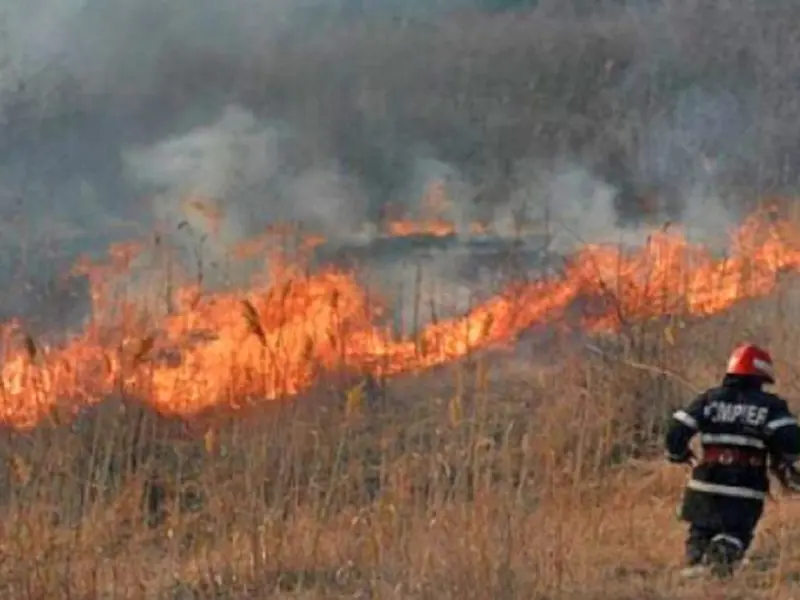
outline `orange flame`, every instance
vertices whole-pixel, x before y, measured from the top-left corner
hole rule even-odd
[[[601,299],[580,325],[590,332],[615,331],[629,322],[671,314],[702,316],[716,314],[743,299],[767,295],[774,289],[783,270],[800,270],[799,233],[791,220],[773,221],[756,212],[732,235],[730,257],[717,258],[704,248],[691,244],[679,233],[656,231],[645,246],[629,253],[617,247],[588,245],[572,256],[560,277],[514,285],[463,316],[427,325],[416,339],[398,338],[379,322],[388,306],[372,298],[359,284],[355,273],[329,266],[312,273],[280,253],[270,257],[267,282],[252,288],[246,296],[231,292],[202,295],[197,286],[185,285],[174,293],[175,312],[156,321],[145,322],[132,304],[117,312],[115,328],[93,325],[60,348],[12,347],[3,363],[0,421],[22,428],[33,426],[63,401],[74,409],[121,389],[141,395],[163,413],[189,415],[219,404],[235,407],[256,400],[292,396],[311,388],[322,374],[342,369],[391,375],[428,368],[458,359],[476,349],[509,343],[535,324],[558,322],[577,299]],[[112,248],[109,264],[99,267],[82,263],[77,270],[90,276],[96,311],[108,300],[106,285],[110,273],[124,273],[142,247],[123,243]],[[9,340],[20,324],[10,322],[2,330],[3,339]]]
[[[420,218],[404,218],[390,214],[399,208],[395,206],[385,207],[388,212],[384,227],[386,234],[393,237],[421,236],[446,237],[458,233],[458,228],[456,222],[443,216],[454,205],[449,197],[445,186],[443,182],[437,180],[431,182],[426,188],[420,202]],[[474,235],[486,233],[488,229],[487,225],[478,221],[472,221],[465,227],[465,231]]]

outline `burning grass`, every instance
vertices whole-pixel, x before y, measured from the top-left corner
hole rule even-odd
[[[723,350],[708,354],[695,343],[720,325],[707,324],[674,345],[649,344],[652,370],[642,369],[645,358],[619,348],[578,356],[564,352],[562,365],[547,372],[511,369],[489,357],[361,392],[310,394],[269,411],[215,419],[204,435],[190,435],[181,425],[129,400],[109,399],[71,426],[42,425],[30,432],[9,434],[4,442],[2,560],[0,577],[6,597],[99,597],[113,589],[119,598],[363,597],[692,598],[703,592],[701,584],[679,584],[672,573],[680,558],[683,531],[673,518],[684,473],[658,462],[658,433],[669,406],[688,395],[683,382],[658,372],[669,368],[700,386],[714,379]],[[800,571],[800,561],[790,541],[800,533],[793,521],[796,510],[789,503],[771,507],[755,551],[770,569],[751,568],[725,597],[790,597],[792,580]]]
[[[200,297],[190,285],[176,292],[178,311],[159,319],[124,309],[115,331],[96,323],[61,349],[49,349],[27,337],[5,362],[1,480],[0,588],[4,598],[145,598],[695,598],[709,594],[704,584],[676,580],[684,532],[673,516],[686,473],[659,461],[664,418],[696,390],[715,381],[731,344],[746,337],[768,343],[779,360],[781,390],[791,396],[799,381],[791,363],[800,339],[791,317],[797,306],[795,280],[778,276],[799,266],[790,222],[755,216],[735,236],[740,252],[722,261],[665,234],[637,255],[613,255],[608,248],[586,248],[558,279],[521,286],[461,318],[432,324],[421,335],[428,343],[394,338],[374,323],[380,313],[345,272],[272,269],[270,285],[252,290],[248,304],[233,292]],[[795,505],[784,499],[771,507],[756,544],[754,564],[723,592],[725,598],[792,597],[793,582],[800,574]],[[604,300],[573,319],[568,307],[593,295]],[[545,344],[521,335],[533,324],[555,332]]]

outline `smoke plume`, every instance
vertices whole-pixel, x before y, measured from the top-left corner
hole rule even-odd
[[[340,245],[369,240],[386,205],[400,203],[413,213],[430,184],[443,183],[448,195],[447,215],[465,233],[474,219],[491,220],[496,237],[513,237],[524,220],[531,231],[547,222],[549,251],[566,252],[583,241],[638,241],[644,225],[685,220],[701,240],[725,229],[748,203],[766,191],[789,190],[797,183],[800,106],[796,103],[797,5],[787,0],[770,3],[770,10],[742,2],[725,7],[697,1],[516,3],[512,14],[499,2],[466,1],[235,0],[230,2],[131,0],[12,1],[0,17],[0,140],[0,245],[8,278],[23,281],[3,304],[5,315],[45,308],[29,300],[82,252],[100,253],[109,242],[139,236],[157,224],[168,224],[170,236],[188,253],[200,234],[211,262],[222,263],[232,245],[277,220],[298,220]],[[472,266],[468,254],[445,250],[419,260],[431,270],[431,281],[451,286],[456,306],[489,283],[467,284],[453,274]],[[201,197],[225,215],[216,228],[186,201]],[[407,282],[404,266],[385,278]],[[224,278],[221,271],[208,279],[215,286]]]

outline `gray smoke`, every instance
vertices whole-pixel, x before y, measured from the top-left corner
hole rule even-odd
[[[463,235],[474,218],[492,219],[495,235],[513,238],[524,220],[532,231],[546,221],[552,251],[566,252],[581,241],[637,241],[644,224],[686,219],[701,240],[726,228],[764,190],[790,190],[797,184],[800,111],[793,67],[800,50],[793,27],[800,9],[787,0],[770,3],[770,10],[742,2],[711,4],[696,0],[591,3],[551,2],[510,15],[477,0],[415,1],[235,0],[231,2],[132,0],[12,0],[0,14],[0,199],[2,272],[38,291],[81,252],[101,253],[110,241],[145,235],[156,222],[168,225],[170,240],[190,257],[200,236],[210,263],[223,264],[233,244],[277,220],[298,220],[339,244],[372,238],[376,222],[387,203],[405,204],[412,213],[431,182],[444,182],[450,202],[445,211]],[[472,262],[443,251],[428,260],[432,283],[451,285],[458,306],[475,290],[453,275]],[[217,228],[186,204],[190,196],[202,197],[226,215]],[[49,310],[31,301],[23,284],[5,303],[6,312]],[[226,277],[221,266],[208,280],[216,286]]]
[[[185,200],[192,197],[221,203],[224,214],[216,234],[209,236],[218,251],[258,233],[272,222],[297,220],[303,222],[309,229],[334,238],[353,234],[364,219],[364,200],[356,181],[350,181],[333,159],[306,165],[291,162],[292,147],[297,142],[280,125],[260,122],[250,113],[236,106],[228,106],[213,123],[149,146],[127,149],[123,155],[126,171],[131,180],[155,194],[154,213],[159,220],[174,223],[189,219],[195,228],[210,234],[210,222],[203,217],[186,210]]]

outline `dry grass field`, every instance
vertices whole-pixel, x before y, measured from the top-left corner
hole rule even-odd
[[[595,228],[613,236],[625,225],[675,218],[710,233],[765,195],[796,191],[800,178],[798,2],[543,2],[526,12],[486,15],[479,11],[320,23],[302,16],[283,34],[259,24],[281,20],[269,2],[241,2],[227,13],[200,1],[196,20],[167,3],[138,0],[59,9],[17,34],[14,21],[0,23],[3,84],[0,96],[0,268],[3,278],[0,318],[21,313],[30,319],[0,326],[0,600],[327,598],[613,600],[800,598],[800,501],[775,492],[746,567],[728,584],[678,579],[685,528],[675,517],[687,471],[662,460],[661,437],[670,412],[719,379],[730,348],[746,338],[768,346],[777,361],[778,391],[800,412],[800,217],[759,214],[740,229],[727,259],[687,245],[675,231],[658,231],[629,254],[616,247],[583,246],[553,278],[520,279],[461,318],[433,320],[400,340],[375,323],[395,309],[389,292],[385,311],[353,272],[274,256],[248,289],[226,290],[221,267],[213,294],[178,272],[163,247],[148,246],[130,275],[136,245],[113,245],[108,266],[81,265],[93,293],[92,319],[59,345],[39,332],[62,334],[83,311],[68,296],[32,298],[74,255],[139,232],[139,218],[191,220],[218,251],[274,222],[301,221],[344,239],[399,199],[403,208],[423,184],[444,177],[462,191],[452,222],[427,222],[414,213],[388,232],[450,235],[457,221],[507,216],[521,202],[559,212],[577,196],[608,188],[610,208],[576,200],[569,242]],[[235,216],[225,239],[205,215],[185,217],[186,189],[216,199]],[[256,263],[267,254],[262,243],[240,247]],[[152,191],[162,203],[143,208],[140,199]],[[5,58],[19,44],[19,65]],[[171,230],[162,246],[181,237]]]
[[[347,274],[284,272],[294,283],[275,281],[250,291],[245,307],[242,292],[195,298],[170,317],[148,317],[127,307],[103,326],[93,324],[60,349],[8,331],[2,405],[5,423],[0,470],[0,596],[13,599],[65,598],[176,599],[205,598],[573,598],[577,599],[794,598],[800,576],[800,504],[777,493],[752,551],[752,562],[728,585],[677,579],[685,527],[674,518],[686,470],[661,461],[661,436],[667,415],[700,388],[716,382],[732,344],[747,337],[768,345],[777,359],[781,391],[793,400],[800,389],[800,374],[794,364],[800,345],[796,319],[800,289],[791,274],[799,262],[794,222],[759,218],[737,252],[725,260],[697,256],[674,236],[616,259],[617,271],[603,270],[603,249],[588,249],[560,279],[516,289],[522,313],[547,296],[583,310],[564,311],[550,301],[547,315],[525,315],[517,331],[499,312],[507,304],[490,302],[470,313],[496,312],[475,334],[468,320],[429,326],[431,347],[408,353],[406,345],[365,334],[364,308],[351,298]],[[323,328],[324,306],[337,305],[339,329]],[[606,301],[593,309],[583,296],[606,289]],[[467,333],[474,352],[455,343],[459,331]],[[302,344],[288,339],[305,331]]]

